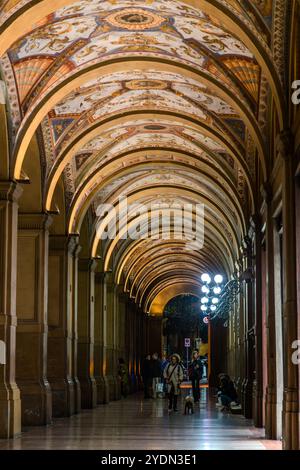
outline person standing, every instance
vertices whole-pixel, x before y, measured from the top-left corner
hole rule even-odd
[[[180,384],[182,383],[184,375],[180,357],[178,354],[173,354],[171,357],[171,363],[165,368],[164,373],[164,377],[167,383],[169,400],[169,412],[173,409],[176,413],[178,411],[177,406],[178,396],[180,392]]]
[[[151,362],[152,380],[152,388],[153,398],[157,399],[157,384],[161,383],[161,361],[160,361],[157,353],[153,353]]]
[[[195,403],[199,402],[200,398],[200,380],[202,379],[203,371],[203,366],[199,354],[197,350],[193,351],[192,360],[190,371],[190,378],[192,383],[192,387],[194,400]]]
[[[123,358],[119,358],[119,360],[118,375],[120,380],[121,386],[121,394],[125,399],[127,396],[129,391],[128,380],[128,369]]]
[[[150,354],[147,354],[144,359],[142,366],[141,374],[142,376],[144,388],[144,396],[145,400],[150,398],[150,394],[149,393],[152,376],[151,375],[151,359]]]

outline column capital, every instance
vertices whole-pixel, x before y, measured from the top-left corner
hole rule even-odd
[[[88,258],[79,258],[78,261],[78,267],[79,271],[86,271],[95,272],[95,271],[97,267],[97,260]]]
[[[53,219],[49,214],[45,213],[19,213],[18,224],[18,228],[20,229],[43,230],[48,230],[49,228],[52,223]]]
[[[263,199],[263,200],[266,204],[270,204],[272,202],[273,194],[273,189],[270,183],[268,182],[266,182],[262,184],[260,188],[261,195]]]
[[[81,250],[81,248],[79,244],[79,234],[70,234],[68,237],[67,245],[69,253],[72,255],[73,255],[77,256],[77,252],[78,250],[78,255]]]
[[[4,200],[13,202],[17,202],[21,195],[23,191],[23,190],[22,186],[18,183],[13,181],[0,181],[0,200]]]
[[[248,233],[251,241],[252,238],[253,240],[254,235],[260,230],[261,223],[261,219],[259,215],[260,214],[253,214],[250,218],[250,225]]]
[[[280,157],[285,161],[289,160],[292,157],[294,148],[294,137],[292,131],[289,129],[287,129],[282,131],[277,135],[276,140],[276,150]]]

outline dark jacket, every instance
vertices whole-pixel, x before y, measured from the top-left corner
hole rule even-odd
[[[142,364],[141,373],[142,377],[146,378],[150,378],[151,376],[151,360],[145,359],[144,360]]]
[[[154,379],[155,378],[161,377],[161,361],[158,359],[151,359],[151,375]]]
[[[190,371],[190,378],[193,379],[201,379],[203,375],[203,366],[201,361],[199,357],[198,359],[194,359],[191,364]]]
[[[227,396],[233,401],[234,401],[238,398],[236,390],[232,381],[231,380],[227,382],[223,382],[221,385],[220,390],[222,394]]]

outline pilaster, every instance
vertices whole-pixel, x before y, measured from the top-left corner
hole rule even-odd
[[[284,366],[284,387],[283,410],[283,448],[289,450],[295,450],[300,448],[299,435],[299,388],[298,371],[299,365],[293,364],[292,359],[293,350],[292,345],[297,338],[297,305],[296,268],[296,242],[295,209],[295,194],[293,137],[290,131],[288,130],[281,133],[277,139],[277,151],[282,159],[283,171],[282,200],[283,238],[283,302]]]
[[[21,432],[21,409],[20,392],[15,380],[16,346],[16,328],[17,324],[16,307],[17,246],[18,210],[18,206],[17,202],[22,192],[21,188],[17,183],[6,181],[0,181],[0,341],[2,341],[5,352],[4,364],[0,364],[0,438],[13,438]]]
[[[97,264],[95,260],[79,258],[78,263],[78,354],[77,358],[78,370],[78,377],[81,388],[81,405],[83,409],[92,408],[96,407],[97,403],[97,389],[94,374],[94,289],[95,271]]]
[[[49,235],[48,228],[52,221],[48,214],[19,214],[17,277],[17,314],[18,320],[16,346],[16,379],[21,392],[22,408],[22,424],[27,425],[43,425],[51,423],[52,417],[52,399],[50,386],[47,377],[47,347],[48,325],[48,265]]]

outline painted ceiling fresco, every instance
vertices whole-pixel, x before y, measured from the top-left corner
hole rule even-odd
[[[138,120],[134,122],[129,121],[126,125],[118,127],[114,127],[86,144],[82,148],[75,156],[73,163],[73,177],[77,182],[77,186],[94,171],[99,165],[103,165],[109,161],[112,157],[119,155],[127,151],[142,148],[172,148],[179,151],[186,151],[203,158],[208,158],[207,153],[211,152],[214,156],[209,159],[212,161],[220,159],[222,155],[226,158],[229,165],[233,165],[233,159],[227,156],[226,149],[220,144],[211,138],[192,128],[178,124],[173,121],[164,121],[151,119],[147,121],[142,120]]]
[[[178,1],[156,0],[148,3],[130,0],[117,2],[93,0],[85,0],[64,8],[46,18],[29,34],[20,40],[10,49],[9,54],[18,86],[20,102],[25,110],[38,101],[38,97],[48,88],[83,68],[95,63],[118,57],[125,59],[128,55],[140,56],[146,55],[187,64],[199,70],[204,70],[218,78],[221,82],[229,84],[239,93],[239,86],[252,104],[257,101],[260,78],[260,68],[252,54],[240,40],[225,30],[219,22],[200,11],[187,6]],[[113,84],[111,90],[118,86]]]
[[[214,127],[216,120],[228,129],[234,137],[242,143],[245,139],[245,126],[237,111],[206,87],[191,79],[185,79],[178,74],[166,73],[133,71],[124,73],[117,73],[112,76],[106,76],[88,83],[68,96],[52,110],[47,119],[51,136],[53,152],[57,155],[71,138],[82,130],[99,120],[103,119],[125,110],[156,109],[179,112],[192,116]]]
[[[40,109],[36,135],[41,152],[45,177],[45,197],[47,209],[54,209],[58,203],[57,183],[62,180],[64,185],[68,231],[75,234],[86,213],[96,227],[96,211],[99,204],[118,201],[119,196],[138,194],[138,203],[159,208],[161,204],[208,201],[205,210],[208,238],[203,250],[194,249],[199,262],[212,265],[228,263],[233,251],[239,249],[237,239],[243,236],[246,210],[253,210],[253,183],[258,172],[264,139],[260,124],[263,120],[262,97],[271,99],[272,85],[267,83],[265,57],[270,58],[271,31],[273,0],[212,0],[213,8],[193,8],[182,0],[81,0],[54,11],[51,4],[47,16],[38,20],[36,15],[29,33],[17,39],[0,61],[0,66],[14,102],[9,104],[11,109],[19,114],[11,119],[17,148],[27,125]],[[178,261],[191,252],[190,238],[186,244],[175,239],[168,244],[163,240],[145,240],[125,264],[124,275],[130,274],[128,288],[145,261],[144,250],[153,249],[153,258],[166,255],[176,271],[181,269]],[[0,0],[0,26],[9,18],[15,16],[28,4],[33,9],[40,0]],[[127,239],[116,242],[112,264],[131,243]],[[230,9],[230,18],[237,18],[238,27],[225,19],[225,9]],[[101,244],[101,256],[109,251],[110,241]],[[248,40],[240,33],[242,24],[250,31]],[[219,255],[210,251],[214,243],[218,244]],[[257,32],[257,41],[261,48],[253,41],[253,32]],[[128,272],[134,260],[138,261],[133,270]],[[51,106],[43,106],[51,97]],[[152,194],[145,189],[155,189]]]

